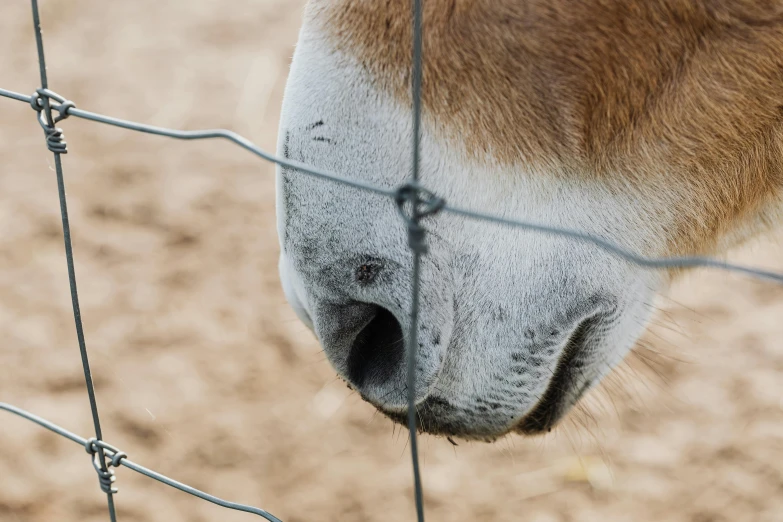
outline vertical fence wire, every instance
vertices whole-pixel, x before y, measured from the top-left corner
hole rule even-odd
[[[103,440],[97,404],[84,335],[78,295],[73,252],[62,164],[61,152],[57,150],[52,150],[54,157],[56,175],[69,283],[76,331],[95,432],[97,440]],[[31,0],[32,12],[40,73],[41,89],[48,90],[48,83],[38,0]],[[48,96],[40,96],[43,106],[43,110],[49,129],[54,129],[55,122],[53,117],[51,104]],[[111,521],[116,522],[116,515],[112,487],[104,487]],[[112,476],[107,467],[103,448],[99,446],[96,449],[102,478]]]
[[[408,403],[407,419],[410,438],[410,449],[412,461],[415,503],[418,522],[424,522],[423,490],[419,465],[416,418],[416,362],[418,347],[418,318],[420,294],[420,277],[422,249],[420,244],[417,248],[409,239],[413,258],[411,292],[409,343],[407,357],[407,381]],[[412,153],[411,174],[412,184],[416,187],[419,181],[421,101],[422,73],[422,0],[412,0],[413,35],[412,48]],[[418,193],[414,191],[411,221],[414,227],[419,227],[419,200]]]

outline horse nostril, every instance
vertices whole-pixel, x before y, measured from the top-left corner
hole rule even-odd
[[[375,315],[358,334],[351,345],[347,361],[348,378],[359,390],[368,386],[381,386],[394,377],[403,363],[405,350],[402,329],[400,324],[391,312],[384,308],[376,305],[372,305],[375,310]]]

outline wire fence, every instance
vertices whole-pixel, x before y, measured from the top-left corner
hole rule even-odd
[[[301,173],[393,198],[407,231],[409,247],[413,257],[410,320],[407,343],[407,380],[408,402],[407,415],[413,472],[416,512],[418,522],[424,521],[424,506],[418,456],[415,397],[415,371],[418,327],[420,272],[421,257],[427,254],[426,231],[420,224],[424,218],[442,212],[588,243],[637,266],[650,269],[662,269],[700,267],[716,268],[783,284],[783,273],[757,269],[704,257],[650,258],[638,255],[616,244],[595,236],[574,230],[507,218],[453,206],[419,184],[422,63],[422,0],[412,0],[413,46],[411,79],[413,132],[412,141],[412,171],[410,181],[393,191],[270,154],[236,133],[221,129],[183,131],[147,125],[78,109],[75,104],[49,89],[38,5],[37,0],[31,0],[41,84],[34,94],[29,96],[0,88],[0,96],[30,104],[44,132],[47,146],[54,156],[66,259],[75,325],[96,437],[86,439],[40,417],[9,404],[0,402],[0,409],[24,418],[83,446],[91,456],[101,490],[106,494],[110,521],[117,521],[114,496],[117,492],[114,469],[122,466],[184,492],[226,508],[257,515],[271,522],[282,522],[265,510],[224,500],[191,487],[131,461],[126,454],[103,440],[100,421],[80,312],[61,156],[68,152],[62,129],[55,125],[71,116],[135,131],[183,140],[226,139],[266,160]]]

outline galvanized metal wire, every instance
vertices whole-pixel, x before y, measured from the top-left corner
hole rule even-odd
[[[66,144],[63,139],[62,131],[54,126],[55,122],[52,113],[43,42],[38,4],[38,0],[31,0],[32,12],[40,72],[41,88],[36,92],[40,97],[41,107],[32,106],[39,112],[39,122],[44,130],[48,148],[52,151],[54,158],[62,225],[65,250],[73,312],[77,337],[92,415],[96,439],[102,440],[102,432],[82,324],[78,295],[65,189],[61,155],[67,152]],[[116,522],[116,514],[113,495],[117,490],[112,487],[106,487],[106,481],[110,480],[111,474],[106,463],[105,453],[103,447],[97,447],[94,461],[102,489],[106,493],[110,520]],[[61,120],[68,116],[67,105],[61,112]],[[45,116],[45,120],[40,116],[41,112]]]
[[[418,522],[424,522],[423,492],[419,467],[416,416],[416,362],[418,347],[418,319],[420,295],[420,275],[421,257],[426,251],[426,247],[423,229],[418,225],[422,216],[420,206],[420,194],[418,188],[420,164],[420,136],[422,69],[422,0],[413,0],[412,18],[413,22],[412,63],[412,166],[411,181],[406,192],[404,187],[398,192],[397,199],[401,212],[404,210],[401,203],[405,198],[406,193],[411,196],[412,212],[408,225],[408,242],[413,255],[410,321],[407,351],[407,419],[410,438],[410,448],[412,463],[415,503]],[[432,207],[433,212],[438,208]]]
[[[714,268],[755,278],[772,281],[783,284],[783,273],[718,260],[713,258],[697,256],[653,258],[639,255],[618,244],[593,235],[576,230],[506,217],[444,203],[441,207],[442,212],[549,235],[568,238],[590,244],[630,263],[644,268],[663,270],[677,268]],[[349,179],[329,171],[277,156],[265,151],[237,133],[223,129],[213,129],[184,131],[154,126],[108,116],[72,107],[66,112],[71,116],[139,132],[184,140],[193,140],[223,138],[234,143],[263,159],[301,173],[392,198],[401,198],[408,202],[410,197],[406,193],[414,188],[409,183],[393,190],[356,180]],[[0,88],[0,96],[30,104],[33,97],[13,91]],[[421,202],[435,194],[417,185],[414,190],[419,191]],[[59,104],[52,104],[52,110],[59,110]]]
[[[8,404],[0,402],[0,409],[16,415],[33,422],[49,430],[86,448],[91,454],[91,447],[102,447],[105,456],[110,459],[112,467],[122,466],[132,470],[174,488],[225,508],[257,515],[271,522],[282,522],[281,520],[264,510],[250,506],[227,501],[191,487],[147,468],[128,459],[126,455],[110,445],[96,439],[85,439],[49,421],[24,410]]]
[[[118,491],[114,469],[124,467],[177,489],[225,508],[254,514],[272,522],[281,522],[278,518],[259,508],[227,501],[198,490],[129,460],[126,454],[103,440],[101,427],[80,312],[61,155],[68,152],[63,132],[56,124],[70,116],[139,132],[183,140],[226,139],[261,158],[298,172],[394,199],[407,230],[409,246],[413,257],[411,291],[410,328],[408,332],[407,373],[408,424],[413,470],[415,503],[418,522],[424,522],[424,498],[418,458],[415,375],[417,348],[421,257],[427,254],[426,231],[420,224],[423,219],[440,211],[467,218],[585,242],[637,266],[649,269],[663,269],[702,267],[714,268],[783,284],[783,273],[729,263],[706,257],[686,257],[652,258],[639,255],[617,244],[580,231],[499,216],[447,204],[445,200],[420,185],[421,94],[423,77],[422,0],[412,0],[413,41],[411,85],[412,105],[412,157],[410,181],[393,190],[349,178],[299,162],[278,157],[265,151],[247,139],[229,130],[215,129],[186,131],[153,126],[86,111],[49,88],[37,0],[31,0],[41,82],[40,87],[30,96],[0,88],[0,96],[29,104],[38,114],[37,118],[44,132],[47,147],[54,156],[69,282],[77,338],[93,420],[95,437],[86,439],[42,418],[11,405],[0,402],[0,409],[33,422],[59,435],[82,445],[90,455],[99,479],[100,488],[106,494],[110,521],[117,522],[113,495]]]

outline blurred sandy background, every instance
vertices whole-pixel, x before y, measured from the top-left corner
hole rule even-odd
[[[411,521],[414,517],[407,437],[337,381],[314,340],[286,305],[277,280],[273,167],[226,143],[183,143],[71,119],[64,123],[70,153],[64,158],[83,313],[105,437],[137,462],[226,499],[264,507],[286,521]],[[428,520],[611,521],[781,521],[783,511],[783,288],[711,271],[693,275],[660,302],[661,314],[642,344],[650,367],[633,362],[590,399],[589,412],[543,439],[507,438],[495,444],[459,444],[423,436],[421,445]],[[186,129],[230,127],[273,151],[281,97],[301,15],[302,0],[133,0],[42,0],[42,12],[51,86],[82,108],[149,123]],[[34,412],[88,438],[92,428],[70,307],[52,160],[32,111],[24,104],[0,98],[0,399]],[[84,449],[9,414],[0,413],[0,521],[107,521],[105,499]],[[117,500],[119,521],[245,521],[253,516],[229,512],[120,468]],[[4,0],[0,17],[0,86],[29,94],[39,84],[28,1]],[[733,258],[783,270],[783,251],[779,239],[755,244]]]

